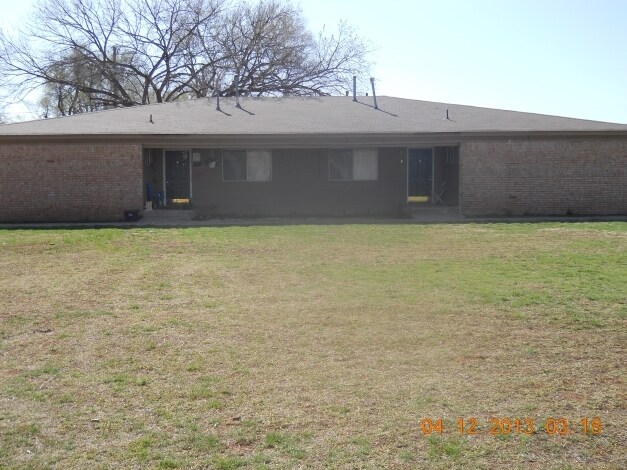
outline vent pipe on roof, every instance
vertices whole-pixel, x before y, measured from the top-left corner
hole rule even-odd
[[[153,119],[153,117],[151,113],[150,115],[149,122],[153,124],[154,124]]]
[[[456,122],[455,120],[450,117],[449,113],[449,109],[447,107],[446,111],[446,115],[444,119],[442,120],[447,120],[452,122]]]
[[[357,93],[356,89],[357,83],[357,78],[354,74],[353,79],[353,100],[351,101],[356,102],[357,100]]]
[[[377,100],[375,90],[375,80],[372,76],[370,79],[372,87],[372,91],[374,100],[374,108],[378,110]]]
[[[240,102],[239,91],[239,81],[240,77],[238,73],[235,77],[235,90],[236,102],[236,106],[237,108],[241,108]]]

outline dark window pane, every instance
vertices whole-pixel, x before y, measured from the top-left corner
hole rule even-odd
[[[223,150],[223,179],[226,181],[246,181],[246,150]]]
[[[353,161],[352,150],[331,150],[329,154],[329,162],[330,180],[353,180]]]

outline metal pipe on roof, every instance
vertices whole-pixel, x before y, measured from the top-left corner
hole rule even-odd
[[[241,108],[239,96],[239,81],[240,77],[238,73],[235,77],[235,90],[236,102],[236,106],[237,108]]]
[[[357,100],[357,93],[356,89],[357,83],[357,78],[354,74],[353,79],[353,102],[356,102]]]
[[[372,76],[370,79],[371,83],[373,96],[374,100],[374,108],[378,110],[377,100],[375,90],[375,80]]]

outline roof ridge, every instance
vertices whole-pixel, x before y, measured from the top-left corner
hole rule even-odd
[[[356,104],[351,96],[340,95],[332,96],[240,96],[241,108],[236,107],[237,97],[224,97],[222,109],[216,111],[216,97],[200,97],[182,100],[110,109],[95,112],[12,123],[0,127],[0,136],[125,135],[233,135],[237,134],[262,135],[289,133],[311,135],[318,133],[345,134],[371,133],[428,134],[443,132],[455,133],[464,132],[502,133],[511,132],[616,132],[627,133],[627,124],[492,108],[471,105],[439,102],[380,95],[378,111],[373,107],[374,97],[360,95]],[[446,110],[450,110],[450,119],[446,120]]]

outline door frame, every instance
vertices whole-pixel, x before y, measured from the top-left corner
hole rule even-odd
[[[192,148],[164,148],[162,151],[163,182],[164,204],[167,205],[167,190],[166,167],[166,151],[183,151],[187,152],[188,156],[189,176],[189,199],[192,200],[192,160]]]
[[[433,204],[434,196],[434,184],[433,184],[435,172],[434,156],[435,156],[435,146],[418,146],[416,147],[407,147],[406,150],[406,203],[410,202],[409,201],[409,166],[410,150],[417,150],[430,149],[431,151],[431,189],[430,203]]]

